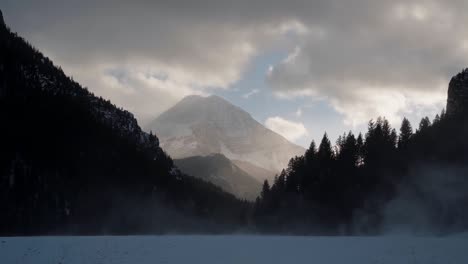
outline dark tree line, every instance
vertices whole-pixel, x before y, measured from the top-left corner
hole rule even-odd
[[[388,203],[398,195],[401,186],[415,179],[418,168],[433,168],[436,163],[443,170],[438,177],[442,180],[460,175],[450,175],[447,168],[466,167],[468,147],[466,115],[448,116],[443,112],[432,121],[427,117],[423,118],[415,132],[407,118],[403,119],[399,132],[392,128],[386,118],[379,118],[375,121],[370,121],[367,132],[364,136],[360,134],[356,136],[350,132],[339,137],[333,146],[326,133],[318,146],[313,141],[304,155],[290,159],[288,167],[279,174],[271,185],[265,180],[260,197],[256,201],[253,217],[261,230],[267,232],[330,234],[377,233],[381,232],[384,219],[383,212]],[[427,197],[422,197],[421,201],[436,220],[441,231],[453,222],[457,224],[452,229],[462,229],[468,226],[467,196],[463,194],[461,198],[454,203],[443,201],[434,201]],[[416,186],[411,190],[416,196],[421,190]],[[462,180],[468,184],[468,174],[463,170],[466,175]],[[444,207],[446,211],[437,211]]]

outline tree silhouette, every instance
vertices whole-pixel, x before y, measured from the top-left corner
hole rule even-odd
[[[268,180],[265,180],[262,187],[261,196],[262,199],[268,199],[270,192],[270,186],[268,182]]]
[[[407,150],[408,146],[408,145],[413,134],[413,130],[411,125],[408,119],[404,118],[401,125],[399,138],[398,139],[398,149],[403,150]]]
[[[421,122],[420,122],[418,130],[420,131],[424,131],[428,129],[431,125],[431,122],[429,118],[427,117],[423,117],[425,118],[422,118]]]

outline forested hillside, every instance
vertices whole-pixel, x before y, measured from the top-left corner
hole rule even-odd
[[[393,128],[385,118],[370,121],[366,135],[355,135],[351,132],[343,134],[333,146],[326,133],[318,146],[313,141],[304,156],[295,157],[291,159],[288,167],[271,183],[264,182],[261,198],[257,199],[254,218],[263,231],[272,232],[314,233],[327,234],[376,234],[399,230],[418,232],[444,233],[465,230],[468,226],[468,110],[467,96],[468,92],[468,69],[451,78],[446,114],[444,110],[431,121],[428,117],[423,118],[415,130],[407,119],[404,119],[398,132]]]
[[[222,154],[213,154],[208,156],[198,156],[181,159],[175,159],[174,161],[177,167],[188,174],[212,183],[220,187],[224,190],[235,195],[239,198],[254,201],[259,194],[261,182],[245,172]]]
[[[0,235],[71,233],[75,234],[118,233],[203,232],[214,232],[230,230],[245,221],[239,217],[248,205],[213,185],[183,174],[173,165],[173,161],[159,146],[158,138],[141,130],[132,114],[113,105],[110,101],[97,97],[64,74],[62,70],[10,29],[1,20],[0,27],[0,119],[2,124],[0,131],[0,212]]]

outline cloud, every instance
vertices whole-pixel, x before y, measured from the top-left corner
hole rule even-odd
[[[302,115],[302,109],[300,108],[299,107],[295,113],[296,117],[301,117]]]
[[[261,91],[258,89],[254,89],[249,92],[242,95],[243,98],[247,99],[254,95],[259,93]]]
[[[90,84],[98,88],[97,93],[105,98],[112,98],[112,102],[128,110],[137,115],[141,119],[149,119],[154,118],[155,113],[159,113],[172,106],[173,102],[179,101],[181,97],[193,94],[206,95],[203,90],[196,90],[180,78],[170,78],[166,75],[160,72],[160,68],[150,65],[139,64],[137,65],[130,65],[99,64],[86,67],[69,68],[78,76],[81,76],[80,82],[84,84]]]
[[[265,122],[265,126],[275,132],[283,136],[287,139],[293,142],[309,134],[303,123],[291,121],[278,116],[268,118]]]
[[[41,2],[24,0],[26,1],[7,1],[3,7],[6,22],[35,46],[49,56],[69,74],[96,94],[107,97],[117,104],[133,111],[140,120],[152,118],[188,94],[206,94],[218,89],[227,89],[241,78],[249,64],[258,52],[274,45],[286,35],[303,33],[304,27],[293,18],[283,17],[279,19],[267,18],[256,20],[253,14],[248,14],[245,3],[231,5],[230,1],[202,1],[195,3],[184,1],[162,1],[84,0],[79,2],[68,0],[46,0]]]
[[[432,112],[444,104],[448,79],[466,65],[468,60],[467,1],[419,0],[402,1],[366,0],[293,0],[289,1],[251,0],[150,1],[98,0],[46,0],[42,1],[22,0],[3,3],[5,21],[15,30],[48,55],[68,73],[99,95],[105,96],[136,113],[140,119],[155,116],[188,93],[205,94],[217,89],[228,89],[242,78],[255,57],[261,53],[291,50],[284,60],[271,66],[265,75],[268,86],[281,98],[304,96],[325,101],[344,117],[344,122],[351,125],[360,124],[377,115],[384,115],[395,120],[406,114],[416,113],[422,108]]]
[[[269,68],[266,79],[279,98],[305,96],[327,101],[335,110],[344,115],[345,124],[356,126],[380,115],[395,121],[406,115],[410,115],[423,107],[431,112],[440,111],[445,102],[447,85],[450,77],[466,66],[468,61],[467,29],[462,26],[468,22],[468,18],[461,10],[468,8],[468,3],[460,1],[421,1],[404,2],[396,1],[353,1],[352,5],[347,1],[331,1],[339,3],[328,10],[325,14],[333,14],[330,18],[320,21],[313,18],[301,20],[306,26],[316,26],[322,34],[309,34],[301,39],[299,45],[293,48],[283,61]]]

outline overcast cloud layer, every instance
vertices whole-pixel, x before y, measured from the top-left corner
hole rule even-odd
[[[420,111],[432,113],[443,107],[449,77],[468,65],[468,1],[441,1],[419,0],[411,1],[341,0],[263,1],[259,0],[145,1],[89,1],[46,0],[42,1],[0,0],[7,23],[50,56],[68,72],[93,91],[136,113],[141,120],[156,116],[187,94],[208,94],[217,89],[228,89],[244,75],[249,65],[259,53],[285,49],[290,53],[282,62],[265,70],[265,80],[276,95],[287,100],[299,96],[310,96],[312,100],[326,100],[337,112],[342,113],[346,124],[359,125],[381,114],[395,121],[405,115]],[[263,96],[251,86],[252,93],[244,96]]]

